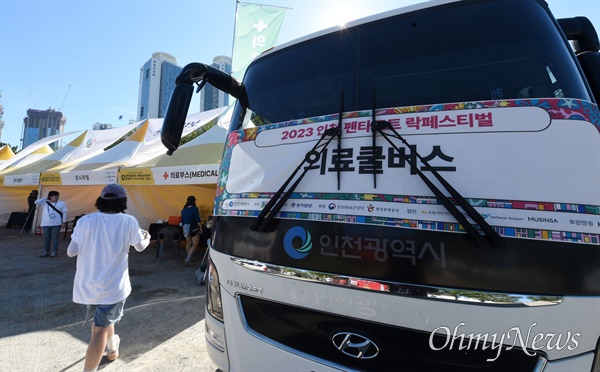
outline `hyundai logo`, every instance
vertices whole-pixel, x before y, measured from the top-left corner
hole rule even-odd
[[[371,359],[377,356],[379,352],[379,349],[375,343],[369,339],[359,334],[348,332],[339,332],[332,337],[331,339],[334,345],[338,350],[347,355],[357,359]]]

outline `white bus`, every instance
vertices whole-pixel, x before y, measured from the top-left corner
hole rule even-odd
[[[479,371],[598,371],[600,324],[600,113],[596,103],[600,96],[600,43],[592,24],[584,17],[556,20],[543,0],[477,0],[427,2],[360,20],[274,48],[252,61],[241,83],[201,62],[187,65],[179,76],[162,132],[163,144],[175,152],[194,86],[208,82],[237,98],[223,155],[215,201],[207,287],[206,336],[210,358],[222,371],[412,371],[416,370]]]

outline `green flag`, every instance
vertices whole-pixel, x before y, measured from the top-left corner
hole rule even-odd
[[[275,46],[285,13],[285,8],[276,7],[247,3],[238,3],[235,30],[232,60],[232,76],[239,81],[241,81],[247,67],[254,58],[264,51]]]

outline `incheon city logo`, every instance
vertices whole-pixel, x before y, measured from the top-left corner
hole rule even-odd
[[[284,248],[287,254],[292,258],[297,259],[301,259],[305,258],[308,254],[312,247],[312,241],[310,233],[300,226],[296,226],[289,229],[286,233],[284,237],[283,242]]]

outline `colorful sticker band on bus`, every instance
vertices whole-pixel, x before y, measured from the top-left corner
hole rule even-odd
[[[343,123],[344,147],[324,148],[319,165],[311,164],[312,171],[281,210],[279,217],[327,221],[331,218],[353,223],[380,224],[432,230],[459,231],[460,227],[435,197],[424,196],[424,183],[416,176],[418,165],[403,163],[418,151],[430,159],[442,159],[453,166],[438,167],[438,172],[444,172],[470,202],[502,235],[548,240],[577,241],[597,245],[600,222],[598,193],[585,185],[598,184],[598,170],[587,167],[580,160],[598,153],[598,107],[587,102],[562,99],[501,101],[385,109],[377,110],[377,120],[387,120],[402,135],[411,136],[412,145],[401,148],[370,145],[376,139],[369,133],[371,111],[345,113]],[[262,126],[230,133],[217,187],[216,214],[256,216],[310,148],[329,127],[336,126],[338,114]],[[576,199],[568,203],[557,203],[552,189],[558,184],[562,194]],[[377,156],[388,161],[382,169],[369,169],[367,160]],[[344,188],[336,193],[334,175],[344,171]],[[377,178],[381,177],[378,190],[367,182]],[[588,122],[587,126],[572,125],[578,120]],[[491,164],[482,168],[480,158]],[[529,157],[537,151],[545,156]],[[528,182],[529,187],[523,188],[519,182]],[[559,151],[549,151],[554,145]],[[564,160],[561,151],[567,151]]]
[[[346,215],[326,214],[318,214],[315,219],[315,214],[303,213],[282,212],[278,215],[280,218],[293,219],[297,219],[314,220],[326,222],[353,223],[359,223],[395,227],[420,229],[425,230],[465,232],[461,225],[457,223],[449,223],[430,221],[402,219],[374,217]],[[600,234],[571,232],[567,231],[544,230],[513,227],[500,227],[494,226],[493,228],[503,237],[524,238],[551,241],[578,243],[597,245],[600,244]],[[222,212],[221,215],[252,217],[258,214],[247,210]]]
[[[377,109],[376,117],[385,115],[419,113],[460,110],[468,110],[490,108],[529,107],[538,107],[547,111],[551,119],[558,119],[581,120],[591,122],[600,132],[600,111],[595,104],[585,101],[573,99],[540,99],[538,100],[509,100],[474,102],[417,106]],[[228,139],[227,147],[229,151],[237,143],[254,140],[260,131],[276,128],[329,121],[338,120],[339,114],[327,115],[266,125],[232,133]],[[344,113],[342,118],[370,118],[372,114],[370,110]],[[414,119],[407,117],[407,126],[413,126]],[[347,133],[353,128],[345,128]],[[439,121],[436,126],[439,128]],[[368,131],[367,127],[363,128]]]
[[[341,198],[337,195],[293,194],[285,207],[286,211],[279,212],[280,218],[315,220],[327,222],[336,222],[369,224],[442,231],[465,231],[458,223],[438,221],[450,218],[449,214],[434,197],[410,197],[373,195],[361,200],[365,203]],[[600,226],[600,207],[570,204],[497,200],[468,200],[470,204],[479,207],[483,217],[503,236],[596,244],[600,244],[600,236],[597,232]],[[221,203],[219,214],[238,216],[256,216],[272,195],[254,194],[256,195],[238,195]],[[562,226],[572,226],[571,231],[563,231],[550,228],[563,220]],[[415,218],[397,218],[404,210]],[[549,229],[535,228],[536,224],[550,227]],[[377,203],[383,200],[394,201],[391,207],[389,203]],[[369,215],[373,213],[381,215]],[[572,230],[583,230],[578,232]]]

